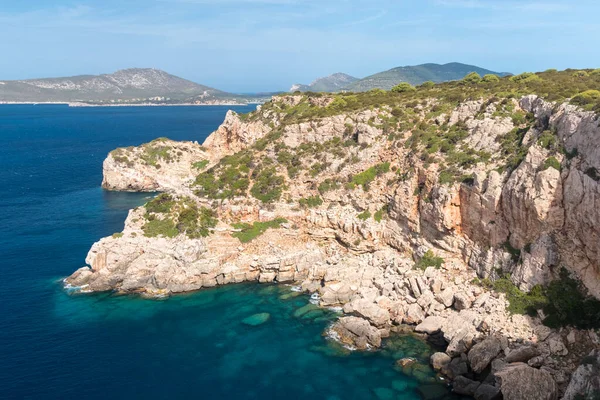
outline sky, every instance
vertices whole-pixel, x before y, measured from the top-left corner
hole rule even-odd
[[[341,71],[360,78],[398,66],[426,63],[464,62],[501,72],[541,71],[550,68],[600,68],[600,19],[600,2],[589,0],[567,1],[545,0],[534,1],[488,0],[252,0],[0,0],[0,80],[108,73],[131,67],[152,67],[219,89],[238,93],[286,90],[294,83],[309,83],[318,77]]]

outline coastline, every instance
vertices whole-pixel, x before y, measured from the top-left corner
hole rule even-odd
[[[194,103],[161,104],[148,103],[134,104],[91,104],[79,102],[8,102],[0,101],[0,106],[3,105],[65,105],[71,107],[149,107],[172,106],[242,106],[259,105],[263,103],[235,103],[231,102],[215,103],[204,103],[200,104]]]

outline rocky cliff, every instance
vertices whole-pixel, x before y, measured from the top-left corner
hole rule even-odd
[[[432,365],[454,381],[455,391],[481,398],[495,398],[500,392],[508,399],[530,398],[531,393],[546,393],[549,400],[563,393],[580,359],[600,344],[595,328],[600,321],[592,295],[600,298],[600,121],[597,114],[564,101],[548,101],[537,95],[495,96],[477,91],[479,96],[452,102],[430,89],[407,95],[375,92],[358,95],[279,96],[247,116],[229,112],[222,126],[201,145],[160,140],[137,148],[116,149],[105,161],[103,187],[115,190],[163,191],[168,193],[130,212],[123,231],[94,244],[83,267],[65,281],[83,291],[113,290],[159,296],[241,281],[295,283],[308,292],[317,293],[323,306],[342,306],[346,315],[331,328],[336,338],[356,348],[376,347],[398,324],[415,324],[418,332],[441,336],[448,349],[432,358]],[[572,327],[555,330],[542,325],[573,325],[556,295],[567,289],[577,289],[585,309],[579,329]],[[578,388],[587,386],[586,371],[579,374]],[[568,389],[567,398],[581,389]]]

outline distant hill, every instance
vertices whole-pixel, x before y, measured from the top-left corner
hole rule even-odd
[[[61,78],[52,78],[6,81],[0,81],[0,102],[77,102],[106,104],[115,103],[133,104],[138,103],[180,103],[184,102],[211,103],[234,102],[247,103],[248,96],[237,96],[169,74],[162,70],[146,68],[131,68],[117,71],[111,74],[93,75],[85,75]]]
[[[490,74],[495,74],[501,76],[509,75],[506,73],[500,73],[471,65],[463,64],[454,62],[442,65],[431,63],[413,66],[406,66],[394,68],[387,71],[381,72],[356,81],[344,87],[345,90],[359,92],[379,88],[387,90],[401,82],[407,82],[414,85],[417,85],[427,81],[440,82],[456,80],[462,79],[466,75],[471,72],[476,72],[481,75]]]
[[[326,77],[318,78],[309,85],[299,84],[294,84],[290,90],[292,92],[299,91],[306,92],[304,91],[323,92],[333,92],[338,91],[359,80],[359,79],[344,73],[336,73]]]

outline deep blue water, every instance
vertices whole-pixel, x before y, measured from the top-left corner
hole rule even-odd
[[[216,288],[160,301],[108,294],[74,296],[61,289],[60,280],[82,265],[90,245],[101,237],[121,230],[128,209],[143,203],[149,195],[105,192],[100,189],[102,161],[110,150],[120,146],[137,145],[162,136],[178,140],[202,140],[222,122],[228,107],[146,107],[72,108],[50,105],[5,105],[0,107],[0,398],[42,398],[46,399],[89,398],[115,398],[292,399],[296,398],[327,399],[419,399],[424,384],[394,367],[395,359],[412,355],[425,363],[431,348],[413,337],[401,337],[388,341],[385,351],[374,353],[348,353],[321,335],[334,316],[326,311],[299,312],[310,300],[304,295],[289,297],[289,287],[248,284]],[[247,326],[241,320],[262,311],[270,314],[270,319],[260,326]],[[432,379],[433,375],[425,366],[420,374],[423,379]],[[248,112],[254,107],[232,107],[238,111]],[[439,390],[439,386],[429,386],[430,392]]]

